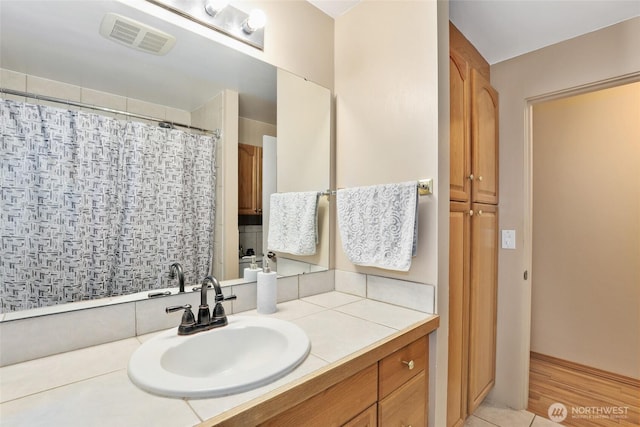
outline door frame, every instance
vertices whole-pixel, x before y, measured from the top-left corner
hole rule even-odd
[[[519,400],[522,408],[528,409],[529,383],[530,349],[531,345],[531,317],[533,282],[532,267],[533,259],[532,242],[533,228],[533,147],[533,106],[540,103],[624,85],[640,81],[640,72],[633,73],[558,91],[526,98],[525,116],[524,161],[524,210],[525,214],[524,221],[524,248],[525,269],[528,273],[527,284],[527,290],[524,297],[524,307],[522,311],[521,350],[521,366],[525,369],[520,374],[522,387]]]

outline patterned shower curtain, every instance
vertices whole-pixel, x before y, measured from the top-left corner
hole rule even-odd
[[[0,313],[77,301],[121,295],[170,286],[168,279],[169,264],[176,261],[182,264],[188,284],[198,282],[209,273],[212,258],[215,209],[215,138],[92,114],[0,99],[0,128],[2,140],[0,144]]]

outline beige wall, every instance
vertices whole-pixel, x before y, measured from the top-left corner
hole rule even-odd
[[[279,70],[277,76],[278,108],[277,115],[278,129],[277,152],[277,192],[308,191],[323,191],[330,188],[331,166],[331,103],[332,99],[330,90],[285,71]],[[318,205],[318,226],[319,240],[316,255],[299,257],[289,254],[282,254],[282,258],[294,259],[329,269],[330,245],[329,210],[329,200],[325,197],[320,197]]]
[[[338,188],[343,188],[399,182],[424,178],[438,178],[438,76],[436,2],[392,1],[364,1],[336,20],[336,179]],[[420,197],[418,256],[413,261],[410,271],[406,273],[354,266],[346,259],[340,243],[336,243],[336,269],[385,276],[435,285],[437,281],[437,190],[435,196]]]
[[[516,408],[526,408],[527,397],[531,294],[530,282],[523,279],[523,272],[531,267],[530,263],[529,212],[529,172],[528,101],[540,96],[595,83],[638,72],[640,68],[640,57],[637,53],[637,42],[640,38],[640,17],[491,66],[491,83],[500,93],[500,228],[517,230],[517,250],[501,250],[499,255],[497,364],[496,385],[489,398]]]
[[[637,172],[640,161],[640,82],[537,104],[533,107],[533,226],[532,305],[531,350],[627,376],[640,378],[640,183]]]
[[[273,136],[277,136],[277,129],[275,125],[255,120],[242,117],[239,117],[239,122],[238,141],[239,143],[257,146],[262,146],[263,135]]]
[[[439,134],[439,110],[448,112],[448,70],[445,66],[443,77],[439,75],[439,54],[447,62],[448,6],[446,2],[424,1],[385,1],[365,0],[336,19],[335,48],[336,144],[336,188],[344,188],[434,178],[435,195],[421,197],[419,207],[419,236],[418,255],[413,260],[411,270],[405,273],[352,265],[346,258],[337,231],[335,249],[335,265],[338,270],[352,271],[434,285],[438,304],[438,313],[446,316],[446,305],[441,307],[441,292],[447,293],[446,277],[448,269],[448,147],[448,114],[441,116],[446,121],[445,134]],[[440,328],[431,340],[430,425],[444,425],[446,412],[446,329]],[[445,215],[439,216],[438,199],[446,200]],[[446,92],[440,97],[439,83]],[[444,266],[444,272],[438,270],[439,264]]]

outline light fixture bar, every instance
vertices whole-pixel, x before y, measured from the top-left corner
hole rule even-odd
[[[259,49],[264,51],[264,28],[253,29],[253,32],[248,32],[244,29],[250,14],[229,5],[220,10],[213,16],[207,13],[204,6],[204,2],[200,1],[168,0],[145,0],[148,2],[177,14],[192,21],[221,33]]]

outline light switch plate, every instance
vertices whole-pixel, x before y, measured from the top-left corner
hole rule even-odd
[[[516,249],[516,242],[515,238],[516,234],[515,230],[502,230],[502,248],[505,249]]]

